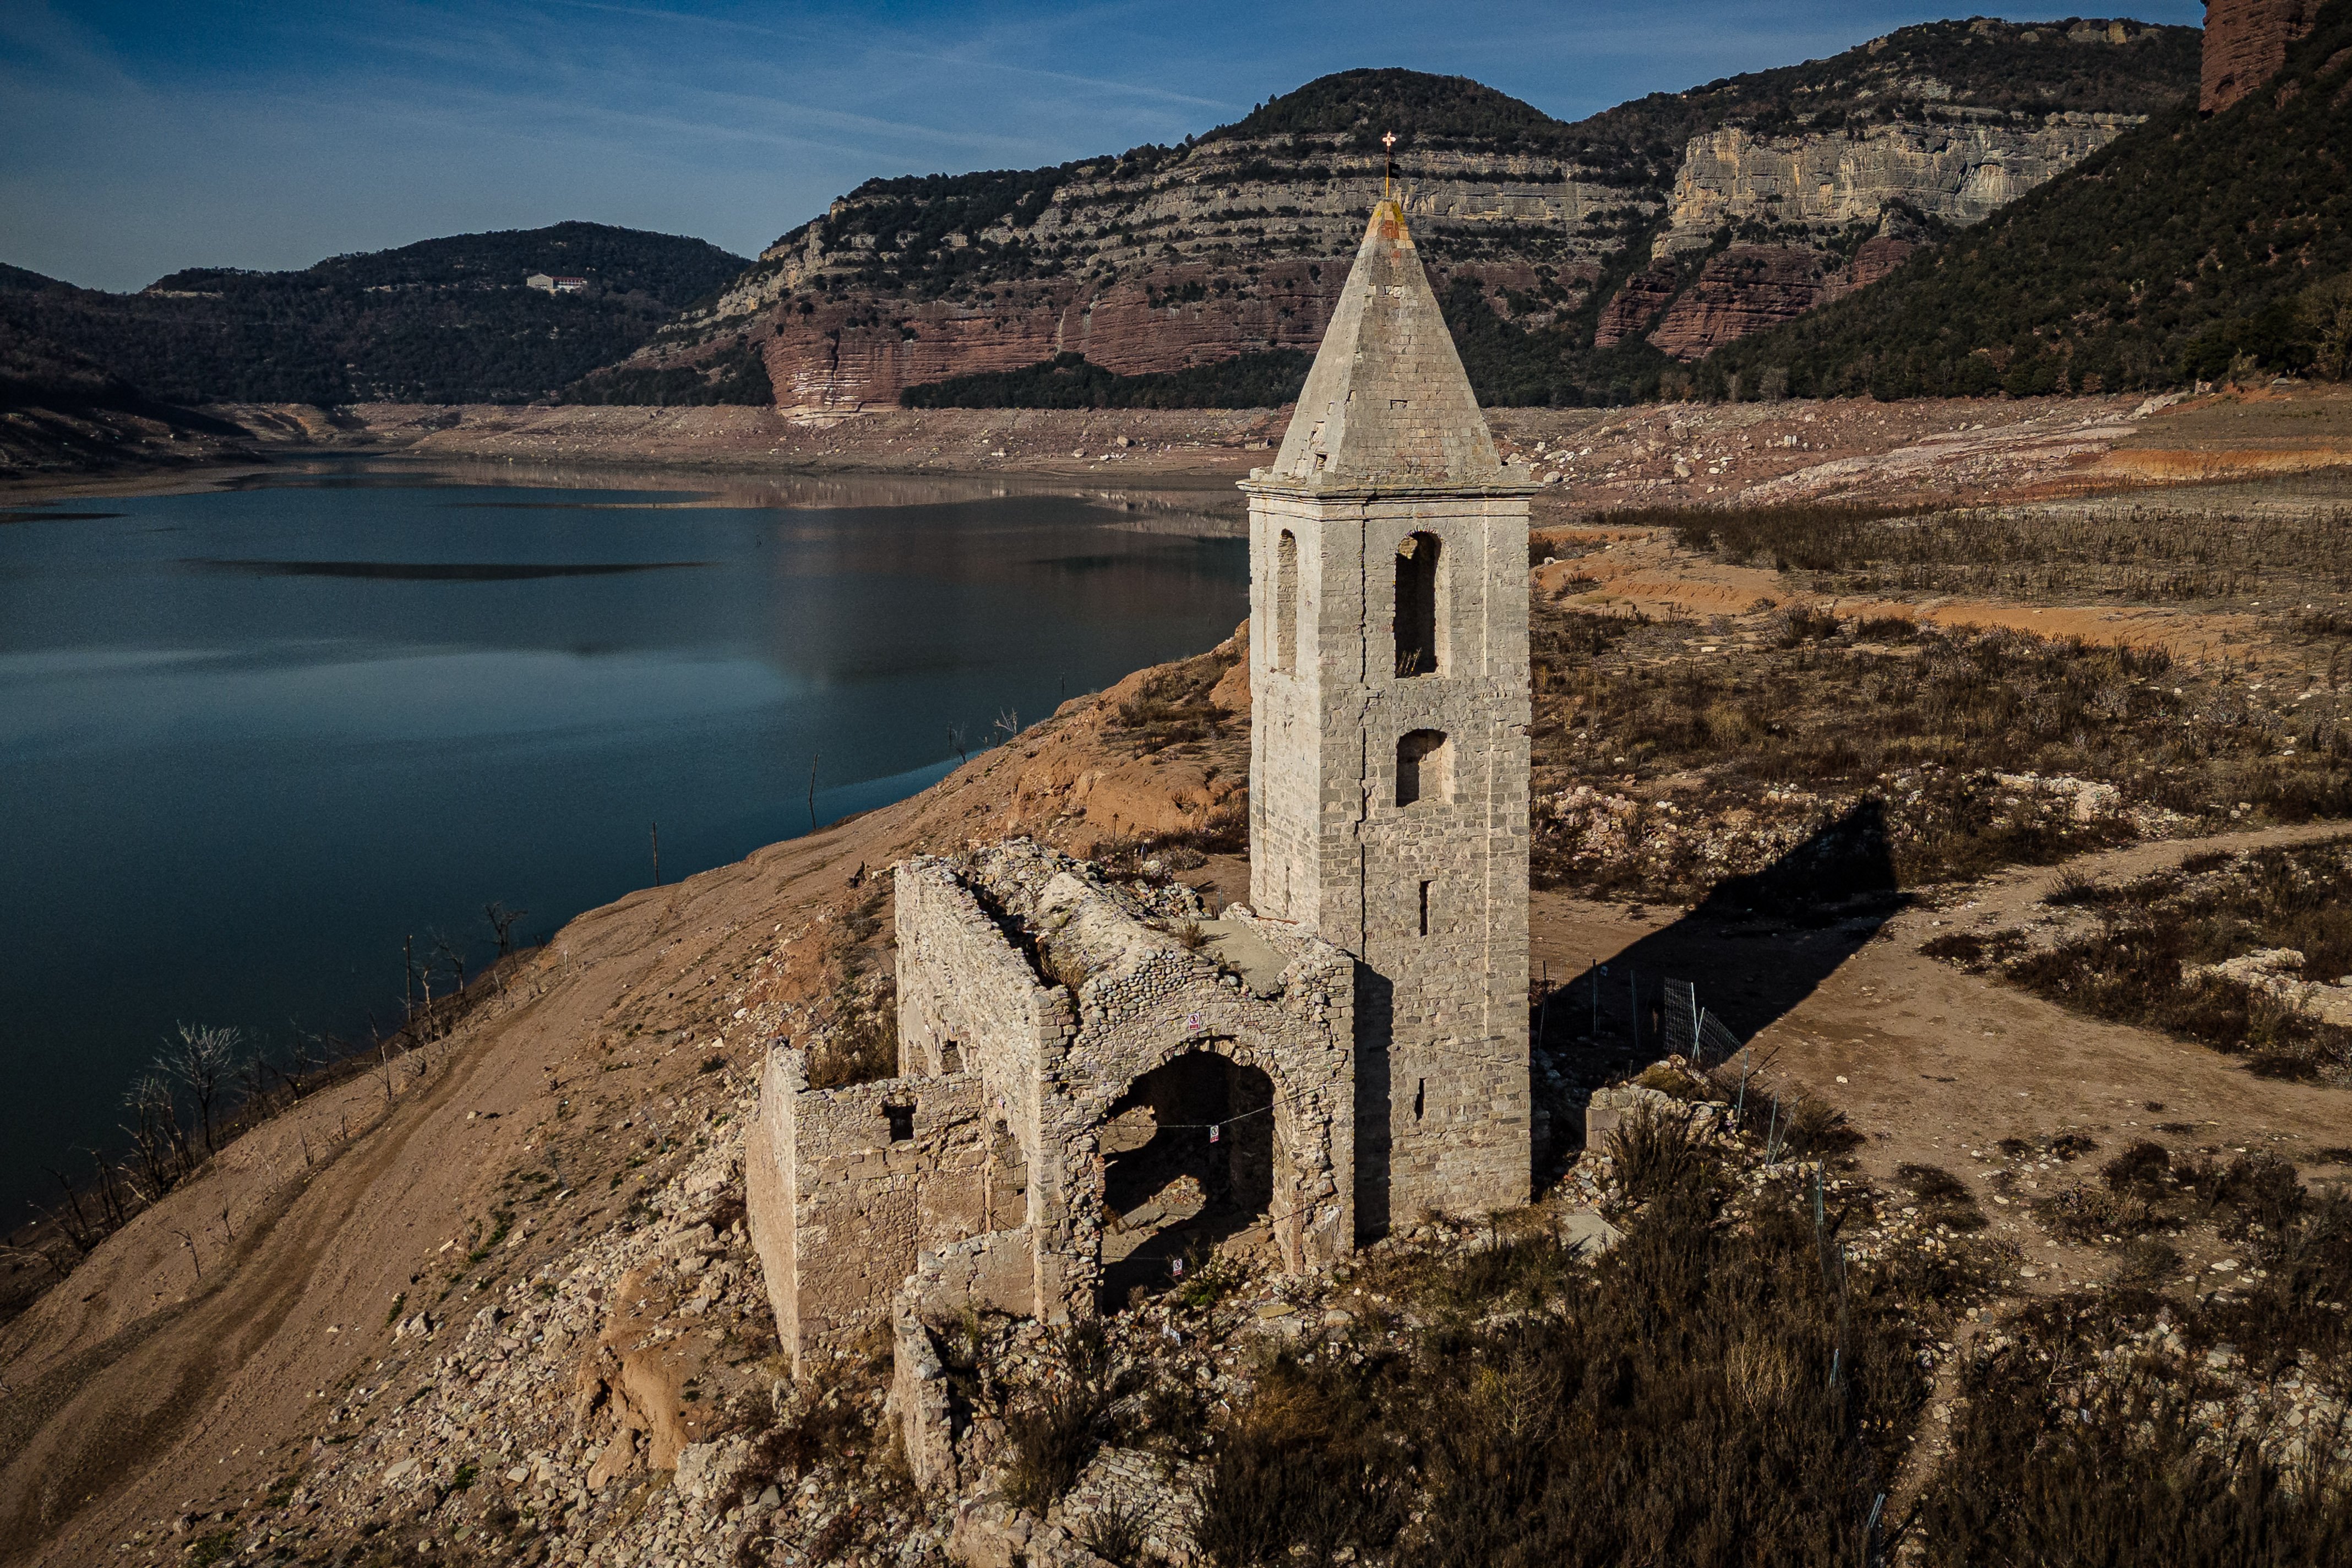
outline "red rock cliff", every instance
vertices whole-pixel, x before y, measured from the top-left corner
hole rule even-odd
[[[2207,0],[2200,101],[2200,110],[2210,114],[2229,107],[2278,72],[2288,46],[2311,31],[2320,0]]]

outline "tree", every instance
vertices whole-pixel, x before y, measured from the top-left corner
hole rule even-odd
[[[222,1090],[235,1071],[244,1039],[241,1029],[179,1024],[176,1041],[169,1043],[159,1065],[181,1084],[194,1102],[207,1153],[215,1152],[214,1110]]]
[[[168,1189],[191,1163],[184,1132],[179,1121],[178,1108],[169,1082],[161,1068],[152,1069],[133,1082],[125,1096],[124,1104],[133,1114],[136,1125],[129,1129],[151,1187],[157,1196]]]
[[[493,931],[500,958],[512,952],[511,932],[516,924],[530,913],[527,910],[507,908],[501,901],[493,901],[485,907],[485,915]]]

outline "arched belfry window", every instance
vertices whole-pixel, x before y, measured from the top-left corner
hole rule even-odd
[[[1396,803],[1401,808],[1424,800],[1442,802],[1451,798],[1450,750],[1445,733],[1433,730],[1417,730],[1404,734],[1398,742],[1396,764]]]
[[[1274,593],[1274,658],[1276,670],[1286,673],[1295,672],[1297,666],[1298,601],[1298,546],[1295,534],[1286,529],[1281,531],[1277,543]]]
[[[1396,558],[1394,614],[1395,674],[1400,679],[1441,672],[1440,616],[1442,555],[1440,541],[1433,534],[1416,531],[1401,542]]]

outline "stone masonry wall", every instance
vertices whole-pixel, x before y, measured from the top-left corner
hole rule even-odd
[[[1045,1123],[1050,1083],[1077,1028],[1067,990],[1045,983],[948,862],[928,857],[901,863],[895,878],[902,1060],[910,1064],[947,1059],[950,1041],[965,1071],[980,1080],[991,1135],[1009,1146],[994,1163],[1000,1171],[1018,1172],[1023,1184],[1021,1213],[1000,1223],[1030,1225],[1041,1237],[1034,1292],[1041,1311],[1058,1319],[1086,1285],[1065,1281],[1057,1250],[1066,1232],[1066,1200],[1059,1164],[1038,1157],[1048,1145]]]
[[[1253,559],[1264,563],[1285,528],[1300,541],[1298,655],[1293,673],[1274,668],[1276,638],[1253,638],[1253,899],[1362,959],[1358,1004],[1356,1222],[1365,1235],[1430,1208],[1469,1213],[1526,1201],[1529,1186],[1529,1109],[1526,1039],[1528,688],[1525,574],[1527,500],[1464,489],[1347,496],[1260,489],[1252,493]],[[1439,669],[1400,679],[1393,658],[1396,548],[1414,531],[1440,539]],[[1440,797],[1397,805],[1398,742],[1424,729],[1444,734],[1450,778]],[[1255,571],[1253,616],[1270,616],[1272,586]]]
[[[881,1321],[891,1292],[915,1269],[919,1253],[993,1228],[1005,1219],[990,1212],[987,1173],[990,1157],[981,1085],[971,1075],[893,1079],[824,1091],[807,1088],[805,1051],[782,1046],[771,1051],[763,1076],[758,1117],[747,1148],[747,1194],[750,1226],[784,1343],[799,1371],[810,1349]]]
[[[1097,1130],[1137,1079],[1189,1052],[1205,1051],[1265,1072],[1275,1086],[1274,1124],[1276,1174],[1270,1218],[1289,1267],[1330,1261],[1352,1246],[1352,960],[1328,944],[1269,922],[1237,921],[1287,961],[1277,981],[1255,991],[1205,952],[1188,951],[1171,934],[1152,928],[1072,862],[1022,840],[982,853],[972,872],[1060,962],[1086,972],[1078,994],[1078,1031],[1050,1082],[1038,1149],[1066,1202],[1039,1233],[1040,1250],[1063,1254],[1071,1297],[1098,1271],[1103,1218],[1103,1164]]]

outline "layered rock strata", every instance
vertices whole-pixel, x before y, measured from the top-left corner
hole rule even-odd
[[[1895,207],[1956,226],[1974,224],[2102,147],[2143,117],[2072,112],[2053,114],[2038,125],[2019,127],[1997,114],[1959,110],[1948,121],[1900,121],[1870,127],[1860,134],[1760,136],[1735,124],[1692,138],[1685,151],[1669,202],[1670,226],[1655,245],[1662,255],[1705,247],[1721,228],[1759,222],[1784,229],[1835,231],[1859,224],[1877,225]]]
[[[2283,64],[2288,46],[2310,33],[2316,18],[2319,0],[2207,0],[2199,109],[2208,114],[2225,110],[2275,75]]]

